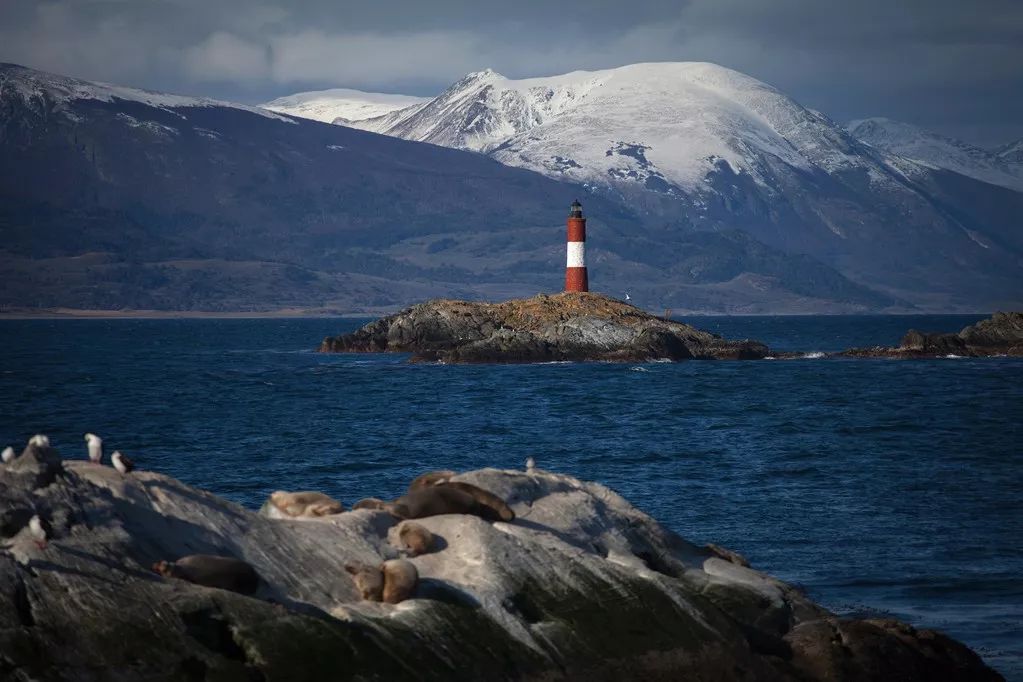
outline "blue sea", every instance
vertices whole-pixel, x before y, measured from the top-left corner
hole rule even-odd
[[[715,542],[743,553],[758,568],[804,587],[814,599],[841,613],[889,615],[944,631],[966,642],[1011,680],[1023,680],[1023,359],[949,359],[922,361],[814,359],[666,364],[554,364],[523,366],[454,366],[407,364],[403,355],[325,355],[312,352],[323,337],[354,329],[366,321],[343,319],[62,320],[0,321],[0,443],[23,444],[34,432],[45,432],[66,457],[85,457],[84,431],[100,433],[108,450],[123,449],[143,467],[167,473],[255,509],[275,489],[320,489],[350,504],[362,496],[397,497],[413,475],[435,468],[518,467],[532,454],[543,468],[603,482],[693,542]],[[840,317],[686,317],[687,322],[729,337],[760,339],[776,349],[815,352],[896,342],[908,328],[954,332],[981,316],[844,316]]]

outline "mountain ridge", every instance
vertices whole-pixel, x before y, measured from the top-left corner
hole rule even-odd
[[[630,207],[590,193],[586,188],[506,166],[486,156],[263,111],[130,89],[124,99],[112,88],[11,66],[0,71],[0,246],[0,268],[5,272],[0,308],[156,309],[230,311],[302,307],[343,311],[386,309],[433,297],[504,298],[561,290],[564,264],[564,216],[571,199],[582,197],[589,213],[594,287],[621,296],[625,290],[647,307],[726,312],[807,311],[856,312],[910,304],[852,281],[815,259],[783,253],[739,231],[710,232],[646,221]]]

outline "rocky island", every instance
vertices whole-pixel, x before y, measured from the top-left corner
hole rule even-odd
[[[317,493],[282,494],[270,500],[302,518],[270,518],[160,474],[64,460],[41,436],[0,469],[0,680],[270,680],[662,680],[829,681],[860,680],[981,681],[1002,679],[965,646],[944,635],[887,619],[840,618],[811,601],[798,589],[750,567],[742,557],[721,547],[696,545],[670,531],[604,486],[540,469],[471,471],[427,483],[477,491],[503,514],[440,513],[413,503],[413,493],[383,507],[341,511]],[[373,586],[357,587],[352,564],[374,565],[400,563],[416,581],[397,599],[379,601],[365,601]],[[198,584],[185,555],[216,555],[225,566],[246,566],[242,581],[217,580],[217,586]],[[396,509],[414,517],[433,542],[429,550],[400,561]],[[354,498],[373,491],[351,491]]]
[[[719,359],[760,359],[770,354],[766,345],[753,341],[730,341],[680,322],[656,317],[632,305],[600,294],[585,292],[566,292],[554,295],[541,294],[531,298],[489,303],[438,299],[417,305],[371,323],[352,333],[326,338],[319,347],[320,352],[412,352],[414,361],[439,361],[451,363],[516,363],[562,361],[607,361],[636,362],[656,360]]]
[[[910,329],[904,336],[897,347],[853,348],[836,355],[846,357],[929,358],[951,357],[977,357],[1008,356],[1023,357],[1023,312],[997,312],[990,318],[966,327],[957,333],[925,333]]]

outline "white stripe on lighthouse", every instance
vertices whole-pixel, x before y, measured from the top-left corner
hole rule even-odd
[[[585,267],[585,242],[567,242],[567,267]]]

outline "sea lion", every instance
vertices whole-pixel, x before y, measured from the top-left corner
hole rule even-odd
[[[487,514],[482,517],[491,520],[499,520],[507,522],[514,520],[515,516],[514,512],[504,500],[490,492],[479,487],[465,482],[447,480],[437,484],[440,487],[457,489],[471,495],[484,509]],[[493,510],[492,514],[486,510]]]
[[[283,491],[274,491],[270,497],[270,503],[286,516],[295,517],[317,517],[338,514],[344,511],[342,504],[325,494],[312,491],[297,492],[291,493]]]
[[[360,500],[353,505],[352,510],[364,509],[379,510],[386,509],[388,503],[378,498],[365,498]]]
[[[439,470],[425,473],[419,476],[412,481],[408,488],[408,492],[424,488],[433,486],[441,482],[446,481],[457,474],[453,471],[449,470]]]
[[[385,603],[397,604],[411,597],[415,591],[419,580],[418,571],[413,563],[405,559],[386,560],[382,565],[381,569],[383,576],[383,589],[382,598]]]
[[[716,544],[709,543],[704,547],[717,557],[734,564],[744,567],[749,568],[750,564],[746,558],[740,554]]]
[[[152,569],[161,576],[181,579],[199,585],[227,590],[247,595],[255,593],[259,586],[260,577],[251,565],[241,560],[229,557],[206,555],[189,555],[174,562],[160,561],[153,564]]]
[[[373,566],[361,563],[346,564],[344,568],[352,577],[354,583],[359,592],[362,599],[368,601],[383,601],[384,577],[381,566]]]
[[[472,495],[453,487],[442,485],[414,490],[384,507],[394,516],[401,519],[414,519],[445,514],[471,514],[485,518],[488,511],[493,515],[493,510],[486,510]]]
[[[428,552],[433,548],[434,538],[431,532],[426,528],[420,524],[410,521],[402,521],[398,527],[399,550],[404,550],[408,556],[414,557]]]

